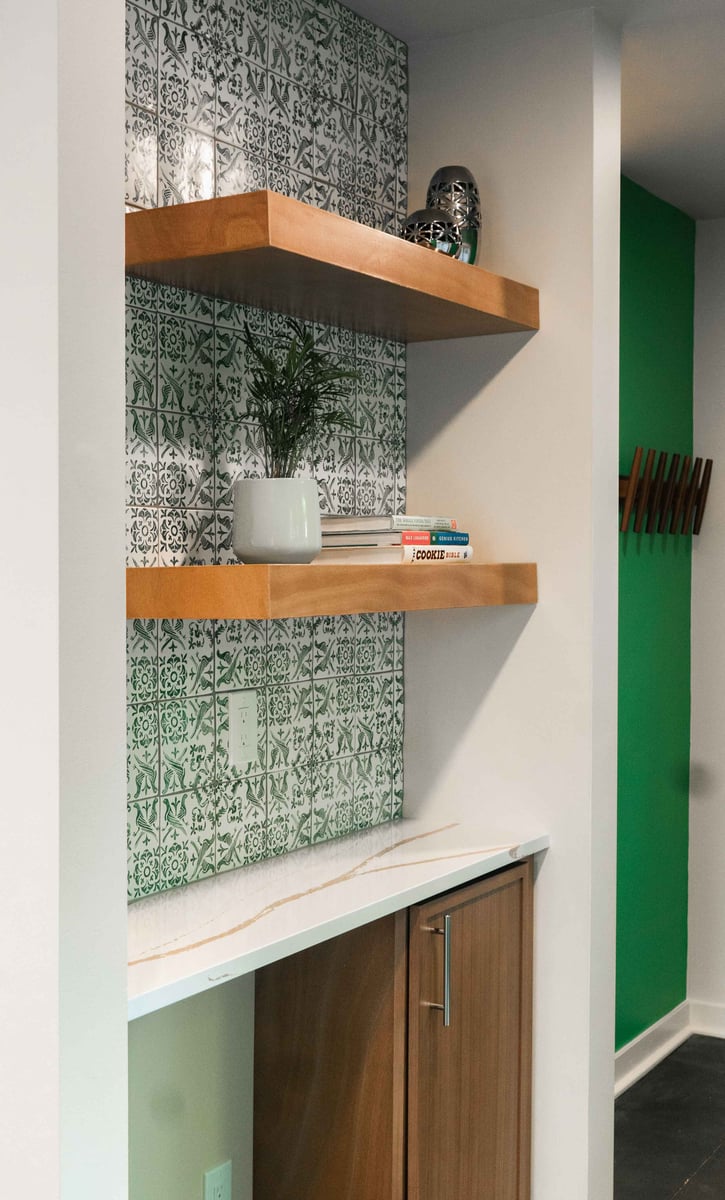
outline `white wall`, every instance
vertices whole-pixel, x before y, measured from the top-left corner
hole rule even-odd
[[[57,188],[55,179],[57,59],[56,5],[49,0],[34,6],[4,5],[0,16],[0,101],[3,113],[16,113],[22,95],[24,126],[0,161],[0,245],[3,267],[0,277],[0,369],[3,375],[0,408],[4,451],[0,487],[4,531],[0,613],[3,635],[0,681],[0,751],[2,755],[0,846],[3,868],[0,872],[0,1156],[3,1192],[21,1196],[28,1163],[32,1162],[37,1196],[56,1197],[58,1190],[57,1157],[59,1144],[58,983],[58,577],[57,445],[58,427],[57,342]]]
[[[124,279],[123,171],[124,153],[124,17],[119,5],[59,0],[59,76],[58,180],[59,188],[59,277],[60,723],[60,910],[61,1194],[64,1200],[127,1200],[127,1074],[125,772]]]
[[[254,1006],[254,975],[249,975],[135,1021],[129,1027],[129,1200],[199,1200],[202,1194],[203,1172],[228,1160],[232,1161],[233,1200],[251,1200]]]
[[[722,870],[722,852],[725,845],[725,647],[722,594],[725,587],[725,544],[722,531],[725,523],[725,281],[725,220],[698,222],[696,244],[694,412],[694,444],[697,453],[714,459],[714,470],[703,527],[693,546],[692,599],[692,675],[689,940],[688,995],[693,1005],[693,1020],[698,1027],[725,1035],[725,877]]]
[[[549,830],[553,844],[541,868],[536,891],[534,1135],[534,1200],[604,1200],[611,1197],[616,783],[616,660],[619,181],[619,59],[617,42],[587,11],[512,23],[469,36],[411,46],[411,208],[423,202],[428,178],[442,163],[461,162],[471,167],[481,187],[486,227],[481,265],[541,287],[541,332],[422,346],[409,350],[409,510],[453,512],[469,530],[481,560],[537,560],[541,601],[536,609],[417,615],[406,620],[406,812],[477,817],[494,838],[533,828]]]
[[[39,5],[3,5],[0,28],[0,93],[10,139],[0,162],[2,435],[3,582],[0,590],[3,644],[0,684],[3,810],[0,885],[0,1063],[0,1155],[3,1195],[121,1200],[126,1194],[126,1022],[125,1007],[123,435],[123,228],[120,201],[123,166],[123,14],[115,5],[92,5],[85,0],[40,1]]]

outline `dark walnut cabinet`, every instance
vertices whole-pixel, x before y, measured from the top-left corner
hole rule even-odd
[[[372,923],[262,969],[256,975],[254,1200],[528,1200],[530,1169],[532,863],[529,859],[467,886]]]

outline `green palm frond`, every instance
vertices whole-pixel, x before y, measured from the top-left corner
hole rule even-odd
[[[288,477],[294,474],[321,434],[334,429],[353,432],[357,426],[352,417],[337,405],[350,394],[351,386],[359,377],[358,372],[335,366],[329,354],[317,349],[312,333],[297,322],[292,322],[290,334],[284,347],[286,353],[279,357],[265,349],[245,323],[244,336],[251,376],[248,388],[247,416],[249,420],[260,427],[264,449],[266,474],[271,477]]]

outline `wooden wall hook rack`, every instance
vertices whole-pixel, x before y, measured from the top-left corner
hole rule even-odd
[[[705,510],[713,465],[713,459],[702,460],[699,456],[693,462],[690,455],[685,456],[680,470],[681,455],[673,454],[667,470],[668,452],[660,451],[655,468],[657,452],[653,449],[648,450],[642,476],[643,447],[635,447],[630,475],[619,477],[619,498],[623,508],[619,531],[627,532],[634,517],[634,533],[642,532],[646,518],[646,533],[699,534]]]

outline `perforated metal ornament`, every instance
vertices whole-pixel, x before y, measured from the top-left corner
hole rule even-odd
[[[457,227],[460,241],[460,249],[457,255],[460,259],[473,263],[477,254],[479,233],[482,227],[482,220],[479,190],[473,175],[467,168],[460,166],[445,166],[436,171],[430,182],[427,193],[427,204],[437,208],[448,214]]]
[[[457,257],[461,244],[460,235],[456,224],[447,213],[433,207],[414,211],[406,220],[401,231],[401,237],[405,240],[421,245],[453,257]]]

